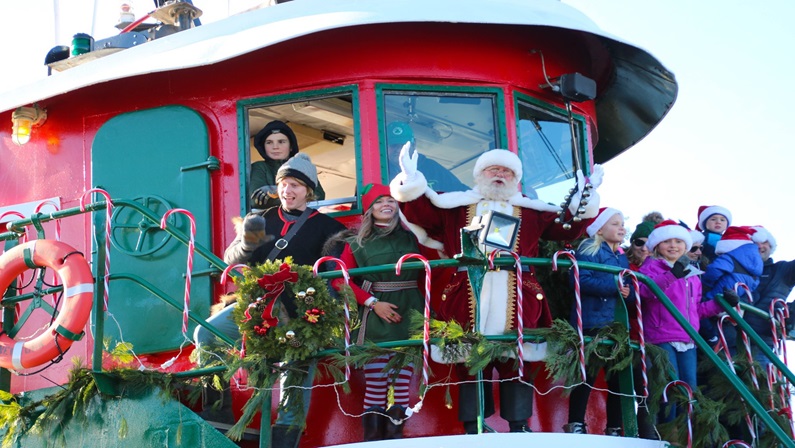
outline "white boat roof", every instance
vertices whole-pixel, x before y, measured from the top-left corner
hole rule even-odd
[[[620,67],[622,57],[630,61],[623,66],[632,72],[630,81],[623,81],[626,88],[619,97],[626,102],[628,96],[637,98],[639,88],[643,91],[642,101],[648,102],[648,90],[666,92],[651,119],[647,117],[629,142],[619,144],[618,153],[635,143],[660,121],[676,98],[676,83],[671,73],[649,53],[603,31],[583,13],[557,0],[407,0],[295,0],[290,2],[247,12],[158,39],[85,63],[0,95],[0,111],[6,111],[104,82],[153,73],[172,71],[214,64],[276,44],[307,35],[329,30],[363,25],[420,22],[433,22],[547,26],[586,32],[602,38]],[[648,79],[657,73],[662,73],[662,86],[650,85],[659,81]]]

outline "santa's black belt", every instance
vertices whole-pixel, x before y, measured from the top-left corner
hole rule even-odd
[[[515,267],[511,266],[505,266],[501,267],[496,265],[494,269],[488,269],[491,270],[497,270],[505,268],[509,268],[513,269]],[[525,272],[531,272],[530,268],[531,267],[526,265],[522,265],[522,271]],[[457,272],[466,272],[467,270],[467,266],[459,266],[457,270],[459,271]]]

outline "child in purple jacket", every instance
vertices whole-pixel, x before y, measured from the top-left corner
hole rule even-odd
[[[695,330],[699,331],[699,319],[716,315],[723,310],[716,301],[701,302],[702,286],[699,275],[703,272],[691,265],[686,254],[692,245],[692,239],[689,230],[672,220],[666,220],[655,226],[647,241],[647,247],[652,255],[646,259],[640,269],[640,273],[645,275],[654,281]],[[697,388],[696,371],[696,348],[693,340],[649,288],[641,283],[640,292],[642,303],[644,333],[646,342],[657,345],[666,351],[677,378],[686,382],[693,388]],[[675,417],[675,410],[663,420],[670,421]],[[732,298],[724,297],[731,302]]]

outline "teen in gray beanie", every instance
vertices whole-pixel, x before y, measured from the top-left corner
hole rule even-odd
[[[286,177],[292,177],[297,179],[304,183],[314,191],[317,187],[318,181],[316,168],[309,156],[303,153],[298,153],[282,165],[278,171],[275,179],[277,183]]]

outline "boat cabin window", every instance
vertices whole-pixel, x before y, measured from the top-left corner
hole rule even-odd
[[[309,97],[305,95],[276,103],[262,104],[253,104],[247,108],[249,147],[249,161],[245,171],[248,175],[244,189],[248,209],[257,209],[250,195],[264,176],[268,178],[261,163],[259,167],[255,164],[264,160],[261,154],[263,148],[258,149],[255,144],[255,138],[259,132],[275,119],[286,124],[294,132],[300,153],[307,153],[318,170],[318,181],[326,197],[308,205],[324,212],[342,212],[351,210],[356,205],[357,165],[353,112],[353,93],[339,93]],[[280,163],[270,165],[277,169]],[[268,168],[267,173],[273,171]]]
[[[520,99],[517,104],[517,129],[519,153],[523,168],[522,191],[527,196],[555,204],[559,202],[575,184],[575,175],[572,148],[571,132],[567,116]],[[582,123],[575,118],[575,128],[581,136]],[[578,151],[584,146],[580,145]]]
[[[497,119],[497,93],[492,94],[459,92],[397,91],[384,89],[382,93],[383,120],[381,146],[387,150],[382,153],[382,178],[386,184],[400,172],[398,157],[401,148],[407,141],[413,141],[414,146],[419,153],[418,168],[426,177],[432,189],[443,192],[467,190],[474,185],[472,173],[475,161],[483,152],[500,146]]]

